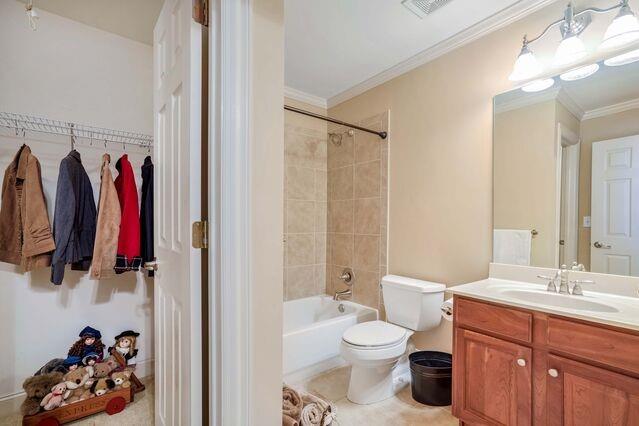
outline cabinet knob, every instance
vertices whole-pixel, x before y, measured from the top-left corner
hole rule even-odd
[[[558,370],[552,368],[548,370],[548,374],[552,377],[555,378],[559,376],[559,374]]]
[[[526,360],[522,358],[518,358],[520,359],[517,359],[517,364],[522,367],[525,367],[526,365]]]

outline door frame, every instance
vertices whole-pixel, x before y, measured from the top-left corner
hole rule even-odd
[[[578,224],[579,226],[578,214],[579,165],[580,161],[581,138],[567,126],[560,122],[557,123],[556,144],[556,209],[555,232],[556,238],[555,245],[555,267],[559,268],[560,248],[559,241],[561,237],[562,182],[563,148],[571,147],[570,160],[576,165],[575,174],[575,190],[569,194],[570,199],[567,204],[571,206],[574,210],[574,220],[566,230],[566,239],[570,247],[578,248]],[[577,251],[576,258],[579,255]],[[564,244],[564,252],[566,246]]]
[[[250,0],[214,0],[209,3],[209,155],[209,272],[209,401],[209,425],[248,425],[250,420],[250,340],[251,336],[250,241],[250,100],[250,38],[251,16]]]

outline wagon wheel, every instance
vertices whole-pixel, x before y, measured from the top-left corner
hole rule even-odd
[[[110,415],[113,415],[123,411],[126,405],[126,401],[123,397],[119,396],[114,398],[113,398],[107,403],[105,411]]]
[[[37,423],[37,426],[59,426],[60,424],[58,420],[56,418],[52,417],[48,417],[42,420]]]

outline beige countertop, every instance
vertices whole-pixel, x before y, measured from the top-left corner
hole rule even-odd
[[[546,285],[495,278],[489,278],[484,280],[447,288],[447,291],[453,294],[486,301],[578,319],[630,329],[639,331],[639,298],[607,293],[591,291],[584,288],[584,296],[564,295],[546,291]]]

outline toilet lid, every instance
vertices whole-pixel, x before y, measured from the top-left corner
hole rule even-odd
[[[405,338],[406,330],[398,326],[377,320],[355,325],[346,330],[343,335],[343,340],[351,345],[373,347],[390,345],[401,342]]]

